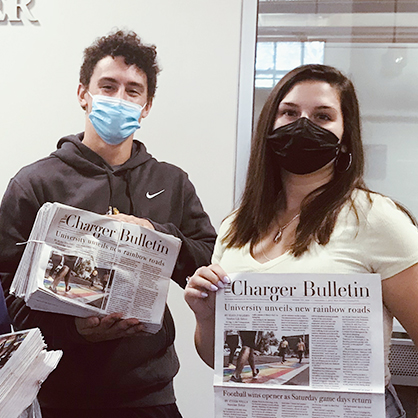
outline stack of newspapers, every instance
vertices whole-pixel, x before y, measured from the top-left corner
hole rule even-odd
[[[136,318],[144,323],[146,332],[156,333],[161,327],[171,277],[181,245],[181,240],[173,236],[145,228],[135,224],[122,222],[108,216],[101,215],[57,203],[45,203],[39,210],[18,268],[11,286],[11,292],[17,296],[23,298],[28,306],[35,310],[65,314],[81,317],[102,316],[117,312],[123,314],[125,318]]]
[[[39,390],[41,384],[56,367],[62,355],[62,351],[46,351],[44,341],[41,332],[37,327],[33,329],[6,334],[0,336],[0,416],[10,418],[18,417],[21,413],[33,403]]]

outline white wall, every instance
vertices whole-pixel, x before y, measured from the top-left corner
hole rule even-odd
[[[362,118],[363,138],[365,146],[366,167],[365,176],[366,184],[372,189],[385,194],[400,202],[418,217],[418,186],[415,180],[418,175],[418,148],[416,144],[418,121],[418,80],[417,76],[418,48],[416,44],[334,44],[326,48],[325,62],[341,69],[351,78],[357,90]]]
[[[84,115],[77,102],[76,91],[83,49],[97,37],[105,34],[115,27],[135,30],[146,42],[156,44],[162,68],[153,109],[136,135],[158,159],[168,161],[180,166],[187,171],[216,227],[233,206],[233,192],[241,13],[241,0],[117,0],[32,0],[30,8],[39,23],[30,23],[24,15],[21,22],[0,21],[0,81],[1,91],[0,114],[2,161],[0,168],[0,196],[4,191],[9,180],[19,168],[52,152],[61,136],[83,130]],[[184,303],[181,289],[173,285],[168,300],[178,327],[176,343],[182,366],[175,383],[179,406],[185,418],[213,418],[212,371],[198,359],[193,346],[194,317]]]

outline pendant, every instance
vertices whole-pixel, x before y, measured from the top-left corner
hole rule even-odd
[[[281,240],[283,233],[283,229],[281,228],[276,235],[273,240],[276,245]]]
[[[289,222],[284,225],[285,226],[280,227],[276,235],[273,240],[273,241],[276,245],[281,240],[283,233],[283,232],[292,222],[298,218],[300,214],[296,214]]]

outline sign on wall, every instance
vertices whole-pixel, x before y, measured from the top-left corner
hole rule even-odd
[[[29,21],[34,22],[38,22],[38,20],[33,14],[29,7],[33,0],[0,0],[0,22],[22,22],[22,18]]]

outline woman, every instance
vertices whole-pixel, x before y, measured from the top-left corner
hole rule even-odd
[[[229,349],[230,350],[228,358],[228,365],[229,367],[234,366],[234,358],[236,350],[239,344],[239,336],[238,331],[231,330],[227,330],[226,333],[225,338],[225,342]]]
[[[418,308],[416,302],[418,295],[418,232],[410,218],[389,199],[369,191],[363,181],[364,158],[360,132],[360,120],[358,103],[352,82],[336,69],[321,65],[306,65],[291,71],[274,88],[262,110],[253,141],[245,190],[239,208],[223,222],[214,252],[212,266],[199,268],[190,279],[185,292],[185,298],[195,313],[197,321],[195,338],[198,351],[204,361],[213,367],[214,310],[215,291],[229,281],[227,273],[246,271],[273,273],[380,273],[382,280],[384,311],[384,329],[387,417],[403,416],[401,407],[390,383],[388,358],[393,316],[397,317],[414,341],[418,343]]]
[[[289,344],[285,336],[282,336],[282,338],[279,344],[279,356],[280,356],[282,360],[281,361],[282,365],[286,361],[285,357],[288,352],[289,348]]]
[[[259,373],[259,369],[257,367],[256,369],[254,352],[256,348],[257,331],[239,331],[239,335],[241,339],[241,343],[242,347],[237,360],[237,364],[235,370],[230,379],[233,382],[243,382],[241,374],[244,368],[247,363],[249,364],[252,372],[252,377],[256,378]]]

